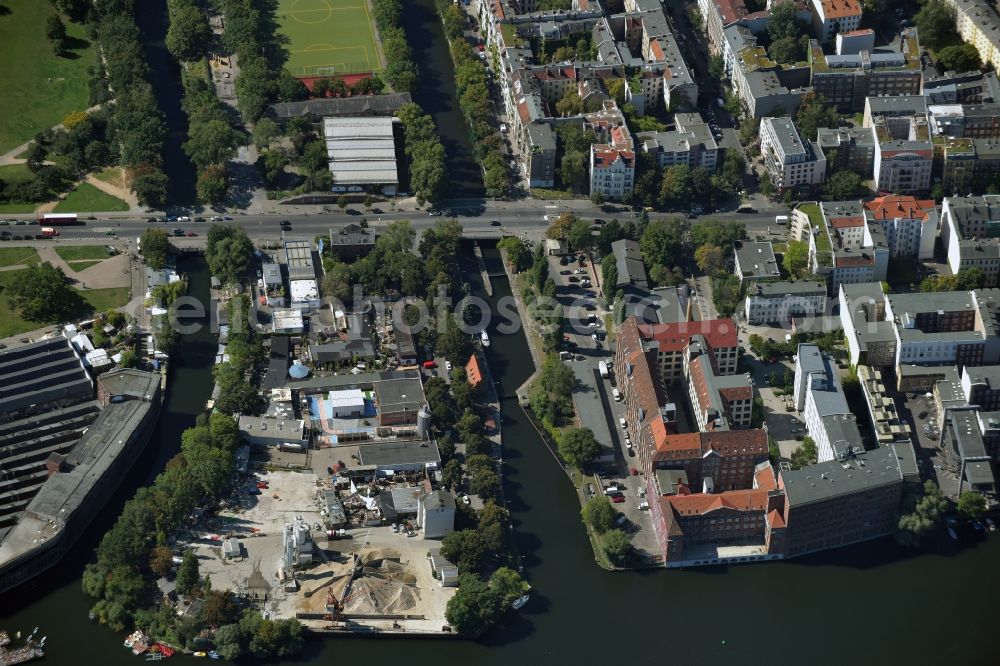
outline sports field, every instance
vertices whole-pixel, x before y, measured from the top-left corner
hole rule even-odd
[[[277,14],[281,31],[289,37],[289,59],[286,66],[295,77],[312,77],[377,72],[382,70],[366,0],[279,0]]]

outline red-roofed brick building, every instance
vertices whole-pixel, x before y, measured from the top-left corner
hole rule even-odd
[[[467,379],[468,383],[475,389],[478,389],[482,384],[484,380],[484,375],[478,358],[476,354],[472,354],[469,359],[465,367]]]
[[[723,430],[678,434],[664,433],[653,442],[656,449],[652,452],[648,474],[654,474],[657,469],[681,469],[685,471],[691,489],[710,492],[752,488],[757,465],[768,459],[768,440],[767,431],[763,429],[743,430]]]
[[[905,256],[925,259],[933,256],[939,216],[934,200],[919,199],[908,195],[892,195],[877,198],[864,204],[866,221],[869,225],[881,228],[885,235],[891,256]]]
[[[736,372],[738,347],[737,328],[733,322],[727,319],[659,324],[640,324],[634,317],[630,317],[619,328],[619,341],[623,335],[636,337],[645,342],[646,348],[655,351],[657,364],[662,380],[667,384],[683,381],[687,376],[687,364],[691,358],[703,353],[709,356],[716,375],[730,375]]]
[[[689,362],[689,370],[688,393],[699,431],[706,431],[750,426],[753,394],[752,384],[746,375],[716,376],[713,368],[706,355],[702,354]]]

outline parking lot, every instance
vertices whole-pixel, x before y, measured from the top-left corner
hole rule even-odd
[[[911,396],[890,392],[895,400],[901,419],[911,424],[917,460],[921,473],[921,478],[935,480],[946,497],[957,497],[959,481],[957,471],[948,462],[941,448],[940,425],[936,419],[934,401],[923,394]]]

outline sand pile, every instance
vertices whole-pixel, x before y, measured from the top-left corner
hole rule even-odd
[[[364,577],[354,581],[347,603],[345,613],[350,614],[392,614],[403,613],[414,607],[418,598],[418,592],[409,586],[396,581],[373,577]]]

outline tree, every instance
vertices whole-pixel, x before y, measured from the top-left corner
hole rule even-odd
[[[809,244],[804,241],[789,241],[784,255],[781,260],[781,265],[794,277],[800,277],[809,269]]]
[[[57,42],[64,42],[67,37],[66,27],[61,18],[57,14],[52,14],[47,18],[46,25],[46,36],[50,41]]]
[[[591,227],[590,223],[582,219],[576,219],[572,224],[567,232],[566,236],[570,249],[576,251],[585,249],[592,241]]]
[[[647,267],[657,266],[670,267],[676,266],[681,263],[681,252],[683,245],[683,237],[687,227],[683,220],[676,218],[670,218],[651,221],[645,228],[639,241],[640,248]]]
[[[975,267],[960,270],[957,275],[957,282],[956,286],[957,290],[967,291],[981,289],[986,286],[986,276],[982,269]]]
[[[802,57],[799,40],[793,36],[786,36],[772,42],[768,52],[769,57],[776,62],[780,64],[793,64],[799,61]]]
[[[736,241],[747,237],[745,224],[733,221],[711,220],[700,220],[691,229],[691,238],[694,245],[710,244],[723,248],[730,247]]]
[[[442,481],[444,486],[453,490],[457,488],[461,485],[463,474],[461,464],[457,459],[452,459],[445,464],[442,473]]]
[[[69,285],[62,270],[45,261],[39,265],[23,270],[19,278],[8,285],[5,291],[10,305],[24,319],[37,322],[46,322],[66,320],[81,313],[84,308],[84,302],[80,294]]]
[[[732,274],[715,275],[712,279],[712,293],[713,303],[716,309],[721,315],[726,316],[731,315],[735,311],[740,299],[740,283],[738,278]]]
[[[342,212],[346,209],[349,203],[348,199],[345,195],[341,195],[337,200],[337,204],[339,208],[340,208]]]
[[[980,56],[975,46],[970,42],[946,47],[937,52],[938,60],[939,64],[947,71],[964,72],[979,70],[982,64]]]
[[[788,38],[796,39],[803,32],[802,27],[798,19],[798,11],[794,2],[786,0],[772,6],[770,10],[770,17],[767,27],[767,31],[772,43]]]
[[[501,614],[499,595],[480,579],[469,573],[463,573],[459,579],[459,587],[454,596],[448,601],[445,616],[450,625],[454,626],[459,633],[473,637],[481,635],[495,623]]]
[[[725,74],[724,67],[724,61],[721,55],[715,54],[711,54],[709,57],[708,66],[708,70],[711,78],[717,80],[722,80]]]
[[[461,571],[469,573],[481,571],[490,555],[488,546],[482,533],[474,529],[466,529],[448,533],[441,542],[441,552],[443,556],[458,566]]]
[[[33,173],[37,173],[44,165],[44,163],[48,156],[48,150],[38,142],[32,142],[29,146],[26,156],[26,167]]]
[[[266,116],[259,120],[255,126],[253,132],[253,140],[258,149],[262,149],[267,148],[274,139],[280,136],[280,130],[276,122]]]
[[[500,497],[501,483],[499,477],[493,469],[477,469],[473,474],[469,484],[470,492],[478,496],[484,500],[489,499],[494,499]]]
[[[807,92],[802,98],[795,118],[795,122],[801,135],[804,139],[814,140],[817,135],[818,128],[836,127],[839,122],[839,117],[835,110],[822,95],[812,92]]]
[[[158,546],[152,549],[149,560],[150,568],[156,576],[166,576],[172,570],[173,562],[173,555],[170,549],[164,546]]]
[[[230,661],[234,661],[243,653],[245,640],[239,624],[234,623],[222,626],[216,632],[214,639],[216,650],[223,658]]]
[[[581,512],[583,518],[588,525],[597,532],[602,534],[614,529],[616,524],[617,514],[608,498],[602,495],[592,499],[585,504]]]
[[[614,99],[619,108],[623,108],[626,102],[625,95],[625,79],[623,78],[616,77],[604,79],[605,86],[608,96]]]
[[[721,247],[709,244],[703,244],[696,249],[694,255],[695,260],[699,268],[705,273],[711,275],[721,271],[725,265],[725,261]]]
[[[186,595],[191,593],[198,584],[200,580],[198,557],[193,550],[188,550],[183,555],[182,562],[178,569],[176,579],[176,587],[179,594]]]
[[[591,430],[587,428],[572,428],[562,433],[558,440],[558,448],[560,456],[569,464],[578,468],[582,468],[590,464],[600,452],[600,446]]]
[[[859,196],[861,192],[861,184],[862,180],[860,175],[852,171],[843,170],[835,173],[826,180],[823,188],[826,199],[831,200],[846,200],[853,199]]]
[[[199,200],[208,203],[217,203],[221,202],[226,198],[227,188],[226,167],[220,164],[215,164],[209,166],[202,170],[197,179],[197,192]]]
[[[339,261],[332,261],[326,268],[324,276],[322,280],[321,287],[323,295],[328,297],[337,299],[343,302],[347,301],[351,294],[351,283],[349,266]]]
[[[613,565],[618,566],[623,566],[627,564],[631,557],[633,552],[633,548],[627,536],[619,529],[612,529],[604,534],[602,541],[603,548],[607,556]]]
[[[163,206],[166,201],[168,184],[168,177],[161,170],[145,170],[133,174],[131,187],[141,204],[156,208]]]
[[[817,463],[818,451],[814,441],[811,437],[805,436],[801,445],[791,454],[790,461],[793,469],[798,469]]]
[[[528,592],[529,586],[519,573],[507,567],[500,567],[490,577],[489,584],[491,591],[496,595],[501,613],[510,608],[514,601]]]
[[[211,590],[206,596],[202,614],[203,620],[213,627],[222,627],[238,620],[240,616],[240,611],[232,593],[228,590],[222,591]]]
[[[957,504],[957,511],[968,520],[979,520],[983,518],[987,511],[986,499],[978,491],[968,491],[960,494]]]
[[[236,283],[242,275],[246,272],[253,249],[253,244],[243,229],[219,224],[212,224],[209,228],[207,239],[206,257],[209,267],[213,274],[225,283]]]
[[[685,163],[668,167],[664,170],[661,182],[660,201],[664,207],[683,207],[690,202],[693,192],[693,185],[690,167]]]
[[[532,258],[530,251],[521,239],[515,236],[506,236],[498,243],[498,247],[506,252],[507,259],[511,264],[515,272],[521,272],[528,269],[531,265]]]
[[[583,102],[575,87],[570,87],[566,92],[562,98],[556,102],[556,110],[559,115],[564,117],[566,116],[577,115],[583,112]]]
[[[176,59],[184,61],[196,60],[203,55],[211,39],[212,35],[205,12],[194,4],[178,3],[171,3],[170,22],[167,32],[166,39],[167,48]]]
[[[547,231],[547,237],[551,239],[562,240],[568,239],[569,233],[572,226],[580,219],[573,213],[568,212],[560,214],[550,224]]]
[[[240,133],[233,129],[225,119],[214,119],[206,122],[192,123],[189,127],[189,140],[183,144],[184,150],[196,166],[202,169],[210,165],[223,163],[236,155],[236,151],[242,140]]]
[[[929,0],[914,17],[914,24],[917,28],[922,46],[935,50],[944,49],[951,42],[955,40],[956,34],[954,11],[950,7],[940,0]]]
[[[281,149],[270,149],[262,152],[257,161],[257,166],[262,176],[268,185],[273,186],[277,185],[289,162],[287,157]]]

